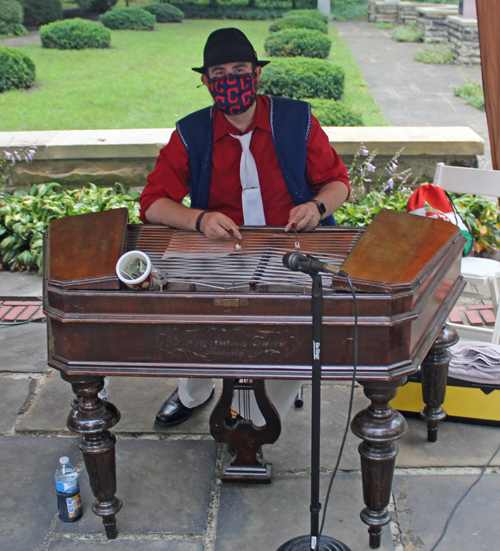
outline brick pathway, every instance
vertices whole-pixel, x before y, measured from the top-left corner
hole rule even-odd
[[[40,321],[45,319],[45,316],[42,310],[42,301],[25,300],[27,301],[19,300],[13,301],[0,301],[0,323],[15,323],[33,321]]]

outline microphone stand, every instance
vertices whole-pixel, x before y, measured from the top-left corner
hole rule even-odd
[[[322,276],[309,265],[309,270],[300,269],[312,277],[312,341],[313,346],[312,379],[311,465],[311,474],[310,535],[296,537],[281,545],[277,551],[351,551],[346,545],[339,541],[328,536],[321,536],[318,543],[319,527],[319,521],[321,506],[319,501],[320,485],[320,431],[321,409],[321,376],[322,369],[321,356],[323,301]]]

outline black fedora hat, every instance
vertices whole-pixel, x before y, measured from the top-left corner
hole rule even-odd
[[[268,64],[270,61],[259,61],[252,45],[243,32],[236,28],[223,28],[215,31],[210,34],[205,45],[204,52],[204,67],[192,68],[192,70],[203,74],[210,67],[227,63],[238,62],[251,62],[262,67]]]

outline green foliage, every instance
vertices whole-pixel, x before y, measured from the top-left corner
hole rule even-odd
[[[453,54],[451,49],[449,46],[441,45],[426,45],[423,50],[420,50],[415,53],[414,60],[429,64],[453,64]]]
[[[291,10],[287,12],[282,16],[285,18],[299,16],[303,16],[314,17],[318,19],[324,23],[327,24],[329,20],[327,15],[322,13],[316,9],[294,9],[296,10]]]
[[[397,190],[385,192],[377,190],[373,190],[366,194],[362,195],[359,199],[355,197],[343,204],[339,210],[335,212],[335,220],[339,226],[344,226],[365,227],[369,226],[378,212],[382,209],[386,209],[406,212],[406,204],[412,192],[410,188],[398,188]]]
[[[110,45],[111,35],[109,30],[96,22],[78,18],[75,18],[51,23],[40,28],[40,35],[42,47],[47,48],[54,48],[62,50],[79,50],[89,48],[108,48]]]
[[[356,19],[367,15],[368,11],[368,0],[331,0],[331,15],[333,19],[337,20]]]
[[[63,17],[62,5],[61,0],[21,0],[24,10],[24,24],[31,26],[41,26],[62,19]]]
[[[153,30],[156,19],[154,15],[141,8],[117,8],[103,14],[101,17],[101,21],[103,25],[114,30],[144,30],[151,31]]]
[[[416,28],[416,24],[412,24],[407,26],[396,26],[392,34],[392,38],[400,42],[417,42],[421,41],[422,37],[422,32]]]
[[[308,102],[311,104],[312,112],[322,126],[364,126],[364,125],[361,115],[357,112],[350,109],[344,105],[333,100],[323,99],[312,99]]]
[[[56,183],[33,185],[29,190],[18,191],[11,195],[7,194],[0,195],[0,262],[12,270],[20,270],[28,268],[42,268],[42,257],[43,234],[51,220],[73,215],[125,207],[129,209],[129,223],[139,223],[139,193],[125,194],[122,186],[118,184],[113,188],[100,188],[91,183],[82,189],[66,190]]]
[[[21,50],[12,47],[0,46],[0,93],[9,90],[28,88],[33,84],[36,74],[34,63],[30,57]]]
[[[476,108],[485,111],[485,101],[483,88],[482,83],[478,81],[474,81],[469,77],[468,81],[462,86],[455,86],[454,91],[455,95],[460,97],[466,100],[468,104],[469,104]]]
[[[297,57],[288,59],[277,59],[263,71],[259,84],[259,91],[264,94],[300,99],[307,98],[341,99],[344,89],[345,74],[343,69],[324,60]]]
[[[330,38],[319,31],[308,29],[284,29],[284,30],[273,33],[267,38],[264,44],[265,51],[271,56],[293,57],[298,56],[302,56],[314,58],[324,58],[328,57],[332,43]]]
[[[112,8],[117,4],[118,0],[76,0],[76,4],[83,10],[87,12],[93,12],[97,13],[102,14],[106,12]]]
[[[22,26],[23,16],[23,9],[21,4],[16,0],[0,0],[0,35],[5,35],[14,34],[14,30],[20,25]]]
[[[500,238],[500,212],[498,202],[493,202],[482,196],[466,195],[453,195],[453,201],[474,240],[474,247],[479,252],[483,251],[492,252],[498,250],[498,245]]]
[[[236,4],[223,5],[219,4],[199,4],[191,1],[175,0],[170,0],[170,4],[175,6],[183,12],[185,18],[196,19],[214,19],[245,20],[271,20],[282,16],[286,9],[284,8],[262,7],[257,7],[253,8],[246,5]]]
[[[156,18],[156,22],[160,23],[181,22],[184,16],[183,12],[178,8],[170,4],[166,3],[159,3],[155,4],[149,4],[144,6],[143,9],[153,14]]]
[[[297,15],[291,14],[287,14],[283,17],[277,20],[270,25],[269,30],[272,33],[287,29],[297,28],[310,29],[320,31],[325,34],[328,34],[328,28],[327,24],[316,16],[304,14],[295,14]]]
[[[394,22],[377,22],[379,23],[375,23],[374,27],[377,29],[385,30],[386,29],[393,29],[395,26]]]

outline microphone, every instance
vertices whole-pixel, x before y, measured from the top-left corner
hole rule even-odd
[[[336,267],[320,261],[309,255],[305,255],[295,252],[285,253],[283,257],[283,265],[287,268],[293,271],[300,271],[312,275],[322,272],[338,275],[344,275],[344,272]]]

